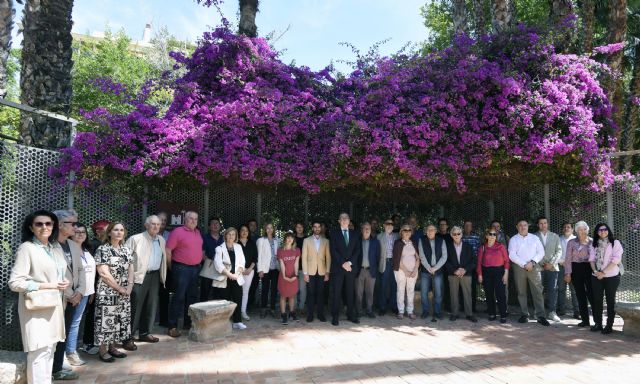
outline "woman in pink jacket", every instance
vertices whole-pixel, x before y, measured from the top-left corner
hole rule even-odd
[[[620,241],[615,239],[611,230],[608,225],[604,223],[596,224],[593,239],[593,243],[590,252],[589,261],[591,265],[592,273],[592,284],[594,300],[593,305],[593,312],[594,324],[591,328],[592,332],[600,331],[604,334],[608,334],[612,332],[612,328],[615,316],[615,304],[616,292],[620,283],[620,264],[623,251]],[[607,306],[607,323],[603,329],[602,324],[603,301],[603,295],[606,296]]]

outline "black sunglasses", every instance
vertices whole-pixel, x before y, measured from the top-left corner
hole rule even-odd
[[[497,233],[488,233],[487,236],[492,236],[493,237],[497,236]]]

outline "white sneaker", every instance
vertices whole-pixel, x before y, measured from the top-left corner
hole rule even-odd
[[[97,355],[99,351],[99,347],[94,345],[85,344],[83,348],[83,351],[88,354],[91,355]]]
[[[246,321],[250,321],[250,317],[245,313],[241,313],[241,318]]]
[[[72,371],[72,368],[68,361],[66,356],[65,355],[62,366],[62,370]]]
[[[72,352],[74,353],[66,353],[66,356],[67,360],[71,366],[80,366],[85,364],[85,361],[81,359],[77,352]]]
[[[548,317],[548,319],[553,321],[556,322],[561,322],[561,320],[555,312],[551,312]]]
[[[239,330],[243,330],[247,328],[246,325],[241,322],[237,323],[233,323],[232,328],[235,329]]]

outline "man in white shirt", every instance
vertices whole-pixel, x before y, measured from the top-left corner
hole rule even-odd
[[[544,248],[538,237],[528,233],[528,229],[529,225],[527,220],[522,219],[517,222],[518,234],[511,238],[508,247],[509,253],[509,257],[512,262],[512,268],[522,314],[518,321],[521,323],[527,323],[529,318],[529,313],[527,301],[527,283],[528,281],[534,303],[535,313],[538,323],[544,326],[549,326],[545,313],[542,289],[541,273],[541,269],[538,264],[544,258],[545,254]]]

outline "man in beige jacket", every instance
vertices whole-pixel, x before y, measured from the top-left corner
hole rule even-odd
[[[312,322],[314,318],[314,310],[317,306],[317,317],[322,322],[326,321],[324,314],[324,284],[328,282],[331,263],[331,259],[329,247],[329,240],[322,236],[322,224],[318,221],[314,221],[312,225],[312,235],[304,239],[302,249],[302,267],[304,280],[307,284],[307,322]]]
[[[65,324],[66,336],[68,336],[76,307],[80,302],[83,297],[86,290],[86,276],[82,262],[83,252],[79,245],[69,238],[75,234],[75,230],[78,220],[78,215],[76,211],[72,209],[67,210],[57,210],[53,212],[57,217],[59,224],[57,240],[63,251],[67,263],[66,278],[70,283],[64,292],[65,318]],[[66,341],[57,343],[55,352],[52,373],[54,380],[74,380],[78,378],[78,374],[69,368],[63,368],[66,346]],[[85,363],[76,354],[68,357],[73,365],[81,365]]]
[[[163,236],[159,235],[161,224],[159,216],[151,215],[145,221],[146,231],[132,236],[127,241],[125,246],[132,250],[134,270],[134,286],[131,297],[133,322],[131,336],[138,330],[138,341],[156,343],[159,339],[150,334],[153,325],[158,304],[160,285],[165,283],[167,266],[165,243]],[[131,339],[123,344],[133,349],[135,345]]]

